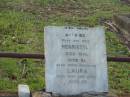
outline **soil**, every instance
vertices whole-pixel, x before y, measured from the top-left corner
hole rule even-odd
[[[130,0],[121,0],[123,3],[130,4]]]
[[[18,97],[17,93],[11,93],[7,92],[9,93],[5,92],[0,92],[0,97]]]
[[[130,97],[130,93],[125,93],[127,94],[124,94],[118,97]]]

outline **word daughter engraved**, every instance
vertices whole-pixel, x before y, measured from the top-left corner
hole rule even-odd
[[[104,31],[102,27],[91,28],[79,27],[65,27],[47,26],[49,27],[45,27],[45,36],[44,34],[45,40],[45,56],[46,60],[45,65],[45,72],[46,86],[46,90],[47,92],[51,92],[58,93],[64,95],[75,95],[86,92],[108,92],[108,88],[107,67],[106,53],[105,40],[105,36]]]

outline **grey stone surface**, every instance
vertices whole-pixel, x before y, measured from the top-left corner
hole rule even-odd
[[[22,85],[22,84],[18,86],[18,96],[21,97],[30,97],[30,93],[29,86],[27,85]]]
[[[123,29],[127,31],[129,34],[130,32],[130,15],[128,14],[124,15],[114,15],[113,20],[117,26],[118,24],[119,28],[120,26],[122,30]]]
[[[79,27],[63,27],[65,26],[60,27],[52,26],[47,26],[49,27],[45,27],[45,36],[44,34],[45,44],[45,71],[46,87],[46,91],[49,92],[56,93],[64,95],[77,95],[84,92],[108,92],[108,84],[107,67],[105,39],[105,36],[104,31],[102,27],[91,28]]]
[[[114,26],[118,29],[117,33],[118,31],[120,39],[128,48],[129,50],[130,48],[130,14],[126,14],[122,15],[114,15],[113,17],[113,21],[115,25]]]

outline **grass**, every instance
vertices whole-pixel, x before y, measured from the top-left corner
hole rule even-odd
[[[130,77],[129,79],[130,73],[130,68],[129,70],[130,66],[130,63],[109,63],[109,83],[110,91],[116,93],[114,94],[118,94],[129,93],[130,91],[130,86],[129,88],[130,84]]]
[[[62,4],[64,3],[62,2],[66,0],[36,0],[38,1],[34,0],[33,1],[33,2],[39,4],[41,6],[47,6],[51,4],[51,5],[53,4],[57,5]]]
[[[0,69],[1,67],[0,72],[1,72],[0,77],[0,91],[4,91],[15,92],[17,88],[17,86],[19,83],[28,84],[30,86],[31,90],[38,90],[43,88],[44,86],[44,80],[43,75],[44,77],[43,63],[41,62],[36,63],[34,60],[20,59],[21,60],[15,59],[0,59]],[[25,63],[26,67],[24,73],[23,72],[23,66]]]
[[[0,12],[0,51],[18,52],[25,53],[44,53],[43,42],[43,32],[44,26],[51,25],[63,25],[84,26],[88,26],[92,27],[94,26],[101,25],[101,21],[102,22],[106,20],[111,20],[114,14],[123,13],[130,13],[130,6],[123,4],[118,0],[1,0],[0,7],[1,5]],[[44,79],[44,70],[43,66],[44,62],[41,60],[19,59],[6,59],[2,58],[0,61],[0,91],[10,91],[12,92],[17,90],[17,85],[20,83],[28,83],[32,90],[37,90],[41,89],[45,86]],[[130,63],[115,63],[109,62],[109,81],[110,91],[117,93],[117,92],[122,93],[130,92],[130,79],[129,77],[130,73]],[[106,34],[107,54],[110,56],[129,56],[130,53],[126,46],[124,46],[117,36],[116,33],[112,32],[106,30]],[[22,75],[23,65],[27,66],[26,67],[25,74]]]
[[[44,24],[43,20],[38,17],[34,16],[31,14],[21,12],[9,11],[2,11],[0,14],[0,29],[1,33],[0,33],[2,40],[1,38],[0,43],[1,51],[5,51],[22,52],[34,52],[36,51],[43,52],[43,46],[40,45],[43,45],[43,29]],[[39,38],[41,42],[42,41],[40,44],[39,42]]]
[[[130,84],[130,63],[120,63],[108,62],[108,68],[109,80],[109,84],[110,92],[112,92],[116,94],[118,94],[129,93],[130,91],[130,86],[129,88]],[[123,44],[118,38],[115,33],[111,32],[106,32],[106,36],[107,52],[108,56],[129,56],[130,54],[126,46],[123,45]]]
[[[130,53],[127,47],[124,45],[123,44],[120,40],[119,38],[118,40],[118,36],[117,38],[116,33],[110,32],[106,32],[106,40],[107,48],[107,52],[108,56],[118,56],[116,57],[121,56],[129,56]]]
[[[1,30],[0,37],[1,37],[0,42],[0,51],[4,52],[5,51],[11,52],[30,53],[39,53],[44,52],[43,45],[43,28],[44,24],[43,19],[42,19],[37,16],[33,15],[29,13],[19,12],[9,10],[5,10],[0,12],[0,32]],[[44,86],[44,80],[43,75],[44,77],[43,61],[41,60],[27,60],[26,70],[24,76],[26,76],[27,77],[22,77],[23,64],[22,63],[24,59],[16,60],[18,59],[0,59],[0,91],[10,91],[12,92],[17,90],[17,85],[20,83],[24,83],[29,84],[32,90],[38,90],[43,88]]]

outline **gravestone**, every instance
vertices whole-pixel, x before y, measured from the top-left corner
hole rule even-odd
[[[47,26],[49,27],[45,27],[44,35],[45,41],[44,39],[45,49],[45,73],[46,91],[63,95],[78,95],[82,93],[99,93],[108,92],[108,85],[107,66],[106,49],[105,42],[105,38],[104,29],[101,27],[92,28],[82,27],[68,27],[60,26],[62,27],[52,26]]]
[[[123,43],[130,49],[130,14],[117,14],[119,15],[114,15],[113,18],[114,26],[116,27],[117,31],[119,34],[120,35],[118,35]]]

